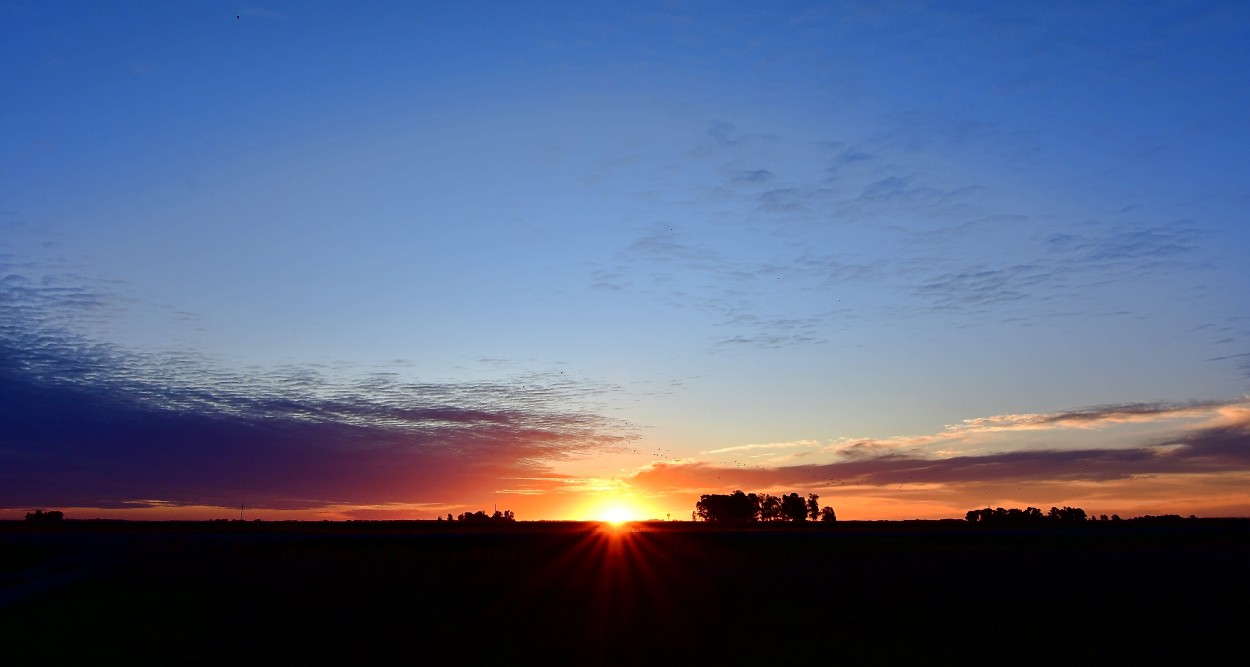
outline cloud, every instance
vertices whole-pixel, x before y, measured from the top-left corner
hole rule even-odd
[[[1226,355],[1212,358],[1207,361],[1219,361],[1236,360],[1238,368],[1247,379],[1250,379],[1250,353],[1240,353],[1242,354]]]
[[[846,459],[869,459],[903,454],[916,457],[935,456],[949,457],[961,452],[974,451],[991,451],[1020,446],[1021,436],[1067,430],[1062,443],[1084,443],[1092,436],[1075,434],[1071,431],[1094,431],[1134,425],[1145,425],[1156,429],[1189,427],[1195,424],[1222,424],[1227,411],[1235,411],[1242,402],[1208,401],[1179,404],[1157,403],[1135,403],[1097,406],[1050,413],[1004,414],[967,419],[935,433],[875,439],[867,438],[846,438],[836,441],[828,447],[829,452]],[[1060,445],[1058,440],[1051,439],[1041,446],[1057,449],[1071,449],[1080,445]],[[1132,447],[1131,442],[1120,446]]]
[[[719,122],[714,124],[707,130],[706,135],[715,143],[722,146],[731,146],[737,144],[740,140],[737,136],[737,128],[729,123]]]
[[[737,489],[773,492],[785,490],[818,491],[828,499],[868,509],[870,497],[886,504],[905,498],[910,502],[965,510],[984,502],[1004,502],[1008,497],[1022,504],[1062,504],[1063,494],[1097,496],[1090,488],[1104,488],[1102,502],[1141,503],[1140,492],[1126,493],[1123,499],[1108,500],[1107,490],[1148,484],[1157,489],[1168,485],[1183,502],[1200,505],[1218,500],[1230,507],[1250,507],[1250,494],[1226,490],[1227,479],[1250,480],[1250,402],[1243,400],[1182,405],[1136,404],[1105,406],[1046,414],[1004,415],[966,420],[937,434],[874,440],[841,441],[829,449],[836,460],[799,465],[729,465],[707,461],[663,462],[647,465],[624,479],[629,486],[651,495],[679,497]],[[1093,447],[1078,438],[1066,447],[1022,447],[964,454],[945,454],[940,451],[954,440],[978,433],[1017,434],[1042,430],[1081,434],[1095,428],[1113,429],[1125,441],[1114,447]],[[727,447],[707,452],[719,454],[798,447],[811,450],[811,445],[800,442]],[[1159,427],[1144,432],[1133,429],[1144,424]]]
[[[945,194],[935,188],[914,186],[910,183],[911,179],[895,176],[891,176],[871,183],[862,190],[859,200],[870,202],[908,202],[927,201]]]
[[[1146,258],[1164,258],[1177,256],[1193,250],[1202,234],[1191,220],[1179,220],[1170,224],[1141,229],[1127,228],[1114,229],[1098,236],[1085,236],[1061,233],[1051,235],[1047,240],[1048,250],[1072,255],[1083,261],[1108,262]]]
[[[1030,286],[1041,284],[1049,277],[1049,273],[1035,266],[1017,265],[995,269],[986,269],[939,275],[914,288],[914,294],[927,302],[931,308],[979,308],[1005,302],[1019,301],[1031,297]]]
[[[487,497],[499,489],[547,488],[552,463],[617,447],[628,437],[628,425],[574,407],[609,389],[563,379],[559,374],[531,375],[498,382],[434,383],[407,381],[392,373],[346,375],[311,366],[287,366],[246,373],[216,367],[191,352],[145,353],[125,349],[78,334],[72,326],[99,317],[113,306],[111,294],[66,278],[35,280],[7,271],[0,281],[0,441],[0,507],[59,506],[120,507],[157,501],[173,504],[288,508],[467,501]]]
[[[798,188],[790,187],[781,187],[762,192],[757,197],[756,201],[757,205],[756,210],[768,212],[803,213],[813,213],[806,201],[808,195]]]
[[[928,267],[916,266],[911,288],[912,295],[932,309],[982,313],[998,310],[1000,305],[1025,301],[1035,317],[1060,308],[1088,307],[1091,296],[1107,285],[1122,284],[1148,279],[1157,281],[1164,277],[1195,268],[1196,261],[1187,259],[1202,236],[1201,230],[1190,221],[1181,220],[1167,225],[1148,227],[1086,223],[1080,232],[1058,232],[1047,236],[1040,252],[1018,253],[1020,261],[1003,260],[995,262],[962,263],[948,259],[931,261]]]
[[[738,346],[771,349],[824,342],[829,331],[836,329],[838,320],[845,320],[850,316],[846,309],[831,309],[825,312],[807,313],[800,317],[771,316],[767,300],[778,288],[777,283],[794,280],[811,282],[814,289],[825,277],[787,265],[764,261],[731,258],[719,250],[687,240],[679,228],[668,225],[655,225],[646,235],[639,238],[620,254],[620,265],[594,272],[592,286],[598,289],[619,291],[636,287],[663,294],[674,307],[698,310],[713,315],[715,327],[733,330],[729,336],[711,332],[709,339],[709,351]],[[649,269],[649,281],[636,274],[642,265]]]
[[[1052,413],[1030,414],[1006,414],[965,420],[958,425],[947,428],[947,432],[976,432],[1070,428],[1094,428],[1117,424],[1158,422],[1163,420],[1186,419],[1209,417],[1220,409],[1235,404],[1224,401],[1206,401],[1181,404],[1151,403],[1133,403],[1096,406]]]
[[[238,15],[243,17],[265,19],[286,19],[285,15],[276,11],[256,5],[243,4],[238,11]]]
[[[784,442],[757,443],[719,448],[705,451],[706,454],[718,454],[732,452],[740,452],[760,450],[772,450],[811,447],[819,445],[818,441],[810,440],[798,440],[800,441]]]
[[[597,272],[592,281],[598,289],[664,294],[674,306],[725,315],[716,324],[743,326],[729,335],[709,335],[709,351],[738,346],[769,348],[825,342],[843,328],[828,325],[847,321],[825,317],[819,336],[793,332],[780,323],[822,316],[831,302],[854,291],[859,327],[958,318],[960,327],[989,322],[1024,326],[1053,318],[1123,314],[1123,287],[1147,281],[1160,285],[1155,300],[1173,297],[1200,278],[1202,245],[1210,229],[1198,220],[1153,217],[1148,210],[1123,212],[1100,220],[1098,213],[1033,202],[1015,210],[1006,185],[989,174],[981,183],[963,170],[934,167],[932,152],[911,145],[911,134],[887,131],[915,119],[888,118],[881,133],[859,128],[844,140],[812,141],[748,131],[722,121],[691,137],[694,161],[706,163],[703,179],[695,166],[669,177],[676,180],[648,193],[646,207],[663,211],[664,220],[680,211],[679,223],[657,222],[619,252],[615,265]],[[967,119],[930,120],[927,125],[956,143],[999,131],[991,125]],[[735,317],[743,313],[755,316],[754,325]]]
[[[770,171],[766,169],[746,169],[732,172],[727,180],[728,184],[732,186],[754,186],[766,183],[774,179],[775,175]]]

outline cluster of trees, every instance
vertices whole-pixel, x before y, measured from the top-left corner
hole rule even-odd
[[[769,494],[745,493],[739,490],[731,494],[703,494],[695,506],[694,517],[700,520],[712,522],[737,523],[780,521],[804,522],[809,519],[829,522],[836,521],[836,514],[832,507],[820,508],[817,494],[808,494],[806,500],[794,492],[779,497]]]
[[[515,522],[515,514],[510,510],[505,510],[501,511],[495,510],[493,514],[488,515],[484,511],[480,510],[473,513],[466,512],[459,514],[454,520],[462,523],[471,524],[484,524],[507,523]],[[453,516],[449,513],[446,519],[448,522],[453,521]]]
[[[60,522],[63,518],[63,512],[56,510],[46,511],[38,509],[25,515],[25,521],[31,523],[39,523],[39,524]]]
[[[1133,521],[1150,524],[1174,524],[1189,521],[1195,521],[1199,518],[1192,514],[1185,518],[1176,514],[1158,515],[1146,515],[1132,519]]]
[[[1043,523],[1076,523],[1092,520],[1083,509],[1064,506],[1063,508],[1053,507],[1044,515],[1039,508],[1031,507],[1022,510],[1017,508],[1005,509],[1000,507],[993,509],[987,508],[968,511],[965,518],[968,522],[973,523],[1003,525],[1027,525]],[[1112,520],[1120,521],[1119,515],[1113,515]],[[1108,518],[1104,515],[1100,518],[1104,521]]]

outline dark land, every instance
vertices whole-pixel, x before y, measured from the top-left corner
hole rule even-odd
[[[1037,528],[984,527],[960,522],[849,522],[733,528],[681,522],[636,523],[613,532],[591,523],[524,522],[486,528],[434,522],[159,522],[65,521],[47,527],[0,521],[0,637],[7,665],[72,662],[179,663],[420,661],[450,654],[459,662],[525,661],[590,664],[693,661],[697,664],[795,660],[891,662],[916,659],[990,663],[1081,663],[1170,658],[1219,663],[1241,662],[1250,626],[1250,520],[1193,519],[1155,522],[1105,522]]]

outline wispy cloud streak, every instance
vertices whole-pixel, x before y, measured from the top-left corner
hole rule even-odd
[[[732,465],[707,460],[651,464],[628,477],[629,485],[657,495],[702,493],[698,489],[817,490],[846,496],[914,494],[936,500],[974,503],[982,501],[969,493],[973,488],[1010,486],[1026,499],[1030,494],[1055,493],[1058,484],[1096,484],[1158,478],[1184,479],[1191,486],[1203,479],[1223,479],[1230,475],[1250,476],[1250,404],[1243,400],[1182,405],[1138,404],[1107,406],[1047,414],[1007,415],[970,419],[937,434],[887,439],[841,441],[825,448],[809,443],[781,443],[776,446],[818,448],[833,456],[833,461],[784,466]],[[995,440],[998,450],[969,453],[950,453],[951,441],[981,433],[1015,434],[1064,431],[1066,446],[1029,446],[1007,440]],[[1120,428],[1123,441],[1113,446],[1092,446],[1069,432]],[[750,445],[713,450],[716,454],[739,453],[774,445]],[[1144,424],[1155,427],[1145,432],[1131,430]],[[1055,499],[1032,498],[1039,503]]]
[[[8,270],[0,285],[0,444],[0,506],[17,507],[33,505],[124,506],[138,499],[154,499],[177,504],[312,507],[323,505],[432,502],[486,496],[501,487],[525,486],[527,479],[547,479],[550,463],[616,446],[625,437],[626,425],[573,407],[605,389],[541,375],[496,382],[415,383],[387,373],[345,377],[313,367],[282,367],[250,374],[221,369],[192,353],[159,354],[130,351],[86,337],[72,326],[102,315],[114,303],[109,293],[69,278],[32,281]]]
[[[1184,275],[1190,280],[1202,268],[1201,251],[1211,232],[1200,221],[1133,214],[1092,218],[1068,210],[1035,205],[1013,209],[993,186],[932,172],[921,153],[902,151],[885,136],[861,142],[802,142],[776,135],[743,135],[726,123],[713,124],[690,155],[697,160],[711,162],[712,185],[670,187],[680,197],[655,214],[660,218],[592,276],[594,286],[615,291],[633,290],[664,297],[674,306],[710,313],[716,320],[710,350],[739,346],[775,348],[824,344],[850,328],[921,319],[957,318],[960,323],[1012,321],[1023,326],[1049,317],[1120,313],[1111,296],[1135,282]],[[668,223],[669,209],[684,211],[679,223]],[[779,154],[800,156],[785,166]]]

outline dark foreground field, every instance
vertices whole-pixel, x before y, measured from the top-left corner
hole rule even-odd
[[[163,663],[422,661],[449,654],[468,663],[526,660],[580,664],[690,661],[708,663],[938,660],[944,657],[987,663],[1083,663],[1170,657],[1240,664],[1250,626],[1250,522],[1192,521],[1172,526],[1103,525],[1067,529],[986,531],[956,523],[839,523],[834,529],[720,530],[705,524],[659,524],[607,533],[594,524],[520,523],[497,530],[422,523],[130,523],[68,522],[51,528],[0,522],[0,638],[4,664],[112,660]]]

